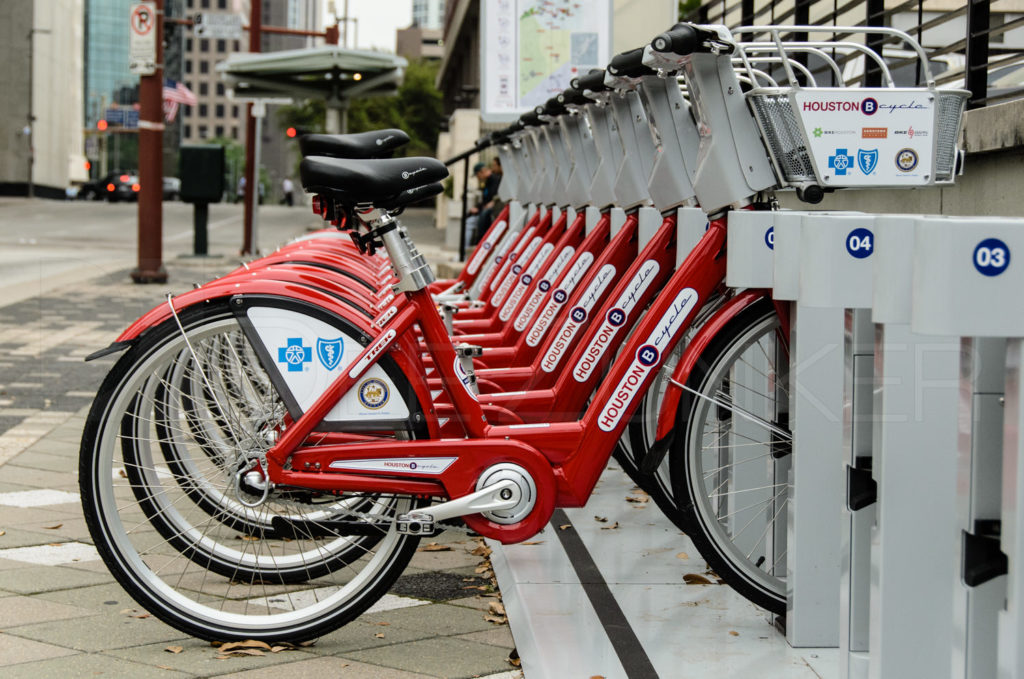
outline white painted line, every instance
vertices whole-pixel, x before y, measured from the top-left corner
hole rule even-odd
[[[5,559],[46,566],[55,566],[78,562],[95,561],[101,558],[93,545],[75,542],[57,544],[15,548],[0,550],[0,559]]]
[[[80,497],[78,493],[45,489],[0,493],[0,505],[25,508],[75,503],[80,503]]]
[[[266,606],[287,611],[309,606],[330,596],[340,589],[336,587],[325,587],[273,596],[250,599],[247,603],[257,606]],[[430,604],[430,602],[390,594],[386,594],[365,612],[368,613],[376,613]]]
[[[376,613],[430,604],[430,602],[417,599],[389,594],[386,594],[365,612],[368,613]]]

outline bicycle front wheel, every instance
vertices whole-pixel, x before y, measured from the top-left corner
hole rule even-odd
[[[206,639],[303,640],[319,636],[357,617],[383,595],[406,567],[418,540],[396,533],[393,518],[416,507],[415,499],[391,496],[323,496],[298,489],[277,489],[260,504],[258,489],[239,489],[234,483],[240,460],[270,446],[285,410],[257,361],[244,353],[245,339],[226,303],[215,303],[180,312],[184,335],[172,320],[145,334],[114,366],[101,388],[85,425],[80,462],[80,481],[85,518],[97,548],[113,575],[136,601],[165,622],[189,634]]]
[[[672,447],[670,468],[676,503],[680,509],[682,526],[711,568],[728,584],[754,603],[776,613],[784,613],[786,605],[786,584],[785,580],[787,477],[791,459],[791,438],[786,421],[788,354],[777,314],[766,299],[741,313],[715,338],[688,379],[678,413],[677,436]]]

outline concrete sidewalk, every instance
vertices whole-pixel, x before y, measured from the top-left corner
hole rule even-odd
[[[228,253],[235,238],[220,229],[210,241],[228,256],[207,260],[178,258],[186,238],[173,240],[166,262],[170,278],[168,285],[138,286],[129,283],[125,263],[132,260],[131,248],[117,247],[115,232],[107,244],[97,235],[88,243],[108,256],[102,263],[74,262],[62,272],[37,266],[59,247],[65,257],[82,239],[47,233],[47,224],[73,215],[84,233],[101,233],[89,219],[107,220],[110,206],[24,202],[0,204],[0,250],[11,264],[6,276],[0,259],[0,452],[0,673],[5,679],[99,675],[133,677],[165,676],[320,677],[520,677],[506,658],[515,645],[507,626],[484,619],[495,596],[486,594],[489,573],[476,573],[483,560],[477,541],[461,533],[447,533],[430,540],[443,546],[438,551],[420,551],[381,608],[304,648],[219,659],[220,651],[208,643],[187,637],[147,614],[116,584],[97,555],[84,524],[78,496],[78,450],[81,431],[93,394],[116,357],[85,363],[82,357],[110,343],[131,320],[162,301],[167,291],[181,292],[237,265]],[[442,257],[443,233],[432,243],[426,222],[412,213],[406,220],[425,253]],[[290,211],[278,215],[287,228],[265,223],[281,241],[317,224]],[[165,215],[165,233],[188,234],[187,212],[176,206]],[[24,267],[36,267],[35,278],[13,266],[20,259]],[[75,273],[71,281],[59,278],[70,271]],[[18,253],[18,238],[26,239]]]

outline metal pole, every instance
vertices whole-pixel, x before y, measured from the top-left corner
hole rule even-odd
[[[256,198],[256,182],[257,172],[255,156],[257,125],[253,115],[253,104],[246,104],[246,111],[247,122],[246,131],[246,156],[245,175],[246,179],[244,213],[243,238],[241,254],[253,254],[253,232],[254,210]],[[249,52],[261,52],[262,2],[255,1],[251,3],[249,41]]]
[[[459,247],[459,260],[464,262],[466,251],[466,230],[468,194],[469,158],[468,155],[464,161],[462,207],[460,224]]]
[[[347,50],[349,46],[349,1],[345,0],[344,5],[344,19],[345,25],[344,46]]]
[[[866,26],[871,27],[883,27],[885,23],[885,15],[884,0],[866,0]],[[882,87],[882,71],[872,59],[865,59],[864,86],[869,87]],[[867,34],[866,46],[880,55],[883,51],[884,37],[877,34]]]
[[[754,21],[754,0],[742,0],[741,5],[741,24],[745,26],[753,25]]]
[[[251,253],[259,253],[258,236],[259,208],[258,209],[259,186],[259,173],[261,153],[262,129],[262,122],[266,113],[265,109],[265,105],[262,101],[257,103],[254,108],[258,114],[255,118],[255,128],[256,130],[254,150],[254,161],[255,171],[254,194],[256,202],[252,212],[252,246]]]
[[[34,196],[34,138],[33,129],[34,125],[33,94],[34,42],[34,26],[30,25],[30,30],[28,34],[29,45],[28,62],[28,98],[27,133],[28,153],[27,197],[31,200]],[[32,12],[30,23],[34,23],[34,12]]]
[[[140,77],[139,96],[140,103],[139,124],[139,181],[141,185],[138,201],[138,266],[131,274],[132,280],[138,283],[166,283],[167,275],[162,263],[162,172],[163,121],[162,100],[163,78],[163,16],[164,0],[156,0],[156,15],[153,29],[156,36],[156,68],[153,74]]]
[[[967,8],[967,16],[965,84],[971,95],[967,104],[968,109],[984,107],[987,96],[987,86],[989,51],[990,0],[969,0]]]

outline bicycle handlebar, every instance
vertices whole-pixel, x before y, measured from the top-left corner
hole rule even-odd
[[[656,71],[643,64],[644,48],[637,48],[619,54],[612,58],[607,68],[608,73],[617,77],[628,77],[633,78],[651,75],[655,75]]]
[[[655,37],[651,44],[652,50],[663,53],[672,53],[684,56],[697,52],[707,52],[711,50],[705,44],[709,41],[719,41],[719,35],[713,31],[702,29],[688,23],[679,23],[669,30]],[[730,54],[734,50],[730,49],[725,51]]]
[[[580,91],[589,90],[595,92],[601,92],[609,89],[604,83],[605,72],[604,69],[594,69],[586,75],[573,78],[571,82],[571,87],[576,90]]]

